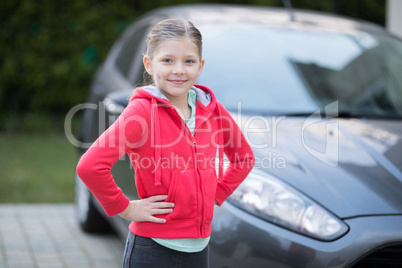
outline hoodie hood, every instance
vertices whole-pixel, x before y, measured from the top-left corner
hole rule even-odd
[[[147,99],[151,100],[151,109],[150,114],[151,118],[151,122],[153,122],[153,135],[155,142],[155,152],[154,157],[156,161],[161,157],[161,137],[159,111],[159,109],[171,109],[173,113],[177,113],[174,107],[163,93],[155,86],[145,86],[136,89],[130,100],[131,101],[135,99]],[[202,122],[201,118],[210,116],[215,112],[219,119],[219,127],[221,130],[222,125],[219,107],[214,94],[209,88],[201,85],[194,85],[191,89],[195,91],[197,104],[196,115],[196,122],[195,133],[197,128]],[[219,165],[218,179],[223,177],[223,137],[222,131],[219,131],[218,141]],[[161,167],[158,167],[155,172],[155,184],[156,186],[161,184]],[[201,120],[197,120],[197,116],[201,113],[198,112],[203,110],[202,117],[198,117]],[[192,143],[196,144],[195,142],[195,138],[193,137]]]
[[[197,96],[197,100],[201,103],[206,107],[211,104],[212,100],[213,93],[210,91],[205,91],[195,86],[191,87],[191,89],[195,91]],[[146,86],[139,88],[150,94],[149,99],[155,98],[161,100],[162,100],[169,102],[167,98],[157,87],[153,86]],[[140,90],[137,89],[135,93],[133,95],[132,99],[137,98],[147,98],[145,93]]]

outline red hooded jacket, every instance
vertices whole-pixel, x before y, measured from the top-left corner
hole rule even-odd
[[[77,173],[97,199],[110,217],[121,212],[128,206],[129,200],[115,183],[111,174],[111,169],[114,163],[127,153],[134,167],[136,187],[140,198],[146,198],[155,195],[168,195],[166,201],[175,203],[172,214],[154,215],[166,219],[166,223],[132,222],[128,228],[134,233],[141,236],[157,238],[204,238],[210,235],[215,199],[220,206],[246,177],[254,165],[254,157],[251,149],[245,138],[227,110],[216,100],[212,91],[205,86],[195,85],[194,89],[197,95],[195,132],[193,136],[183,120],[170,103],[155,87],[137,88],[134,93],[127,107],[113,124],[100,136],[81,158],[77,167]],[[217,150],[219,150],[219,177],[216,173],[215,164]],[[223,173],[223,151],[229,161],[229,165]]]

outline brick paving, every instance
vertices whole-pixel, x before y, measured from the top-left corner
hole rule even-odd
[[[121,260],[124,248],[124,242],[116,236],[111,234],[105,235],[91,235],[82,232],[76,222],[74,208],[72,204],[2,204],[0,207],[0,268],[43,268],[108,268],[121,267]]]

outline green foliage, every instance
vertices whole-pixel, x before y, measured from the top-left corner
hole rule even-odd
[[[1,40],[0,47],[0,112],[2,116],[0,123],[2,127],[8,118],[17,117],[28,112],[55,114],[63,114],[74,105],[85,100],[91,79],[98,65],[104,58],[116,38],[139,13],[137,1],[122,1],[118,4],[114,1],[52,1],[48,0],[34,1],[0,1],[0,14],[2,18],[0,36]]]
[[[129,24],[140,15],[154,8],[168,5],[192,3],[227,3],[272,6],[283,6],[281,0],[175,0],[156,0],[152,1],[138,0],[127,1],[123,0],[108,1],[104,0],[78,0],[74,1],[62,0],[57,1],[45,0],[32,1],[28,0],[15,1],[5,0],[0,2],[0,39],[0,130],[16,130],[20,128],[25,116],[30,113],[41,114],[64,115],[72,106],[85,101],[91,80],[97,67],[105,58],[107,53],[116,39]],[[361,0],[357,1],[341,0],[292,0],[294,8],[310,9],[337,13],[373,21],[380,24],[384,24],[385,6],[385,0]]]
[[[385,25],[385,15],[386,9],[385,0],[360,0],[356,1],[344,0],[332,0],[333,4],[333,12],[338,14],[342,14],[346,16],[353,17],[358,19],[362,19],[373,22],[380,25]]]

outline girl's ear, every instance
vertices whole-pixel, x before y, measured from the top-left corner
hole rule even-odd
[[[153,74],[152,67],[152,63],[150,59],[146,54],[143,58],[143,62],[145,69],[146,70],[148,74],[152,76]]]
[[[200,64],[198,75],[199,76],[200,76],[203,69],[204,64],[205,62],[204,58],[202,58]]]

